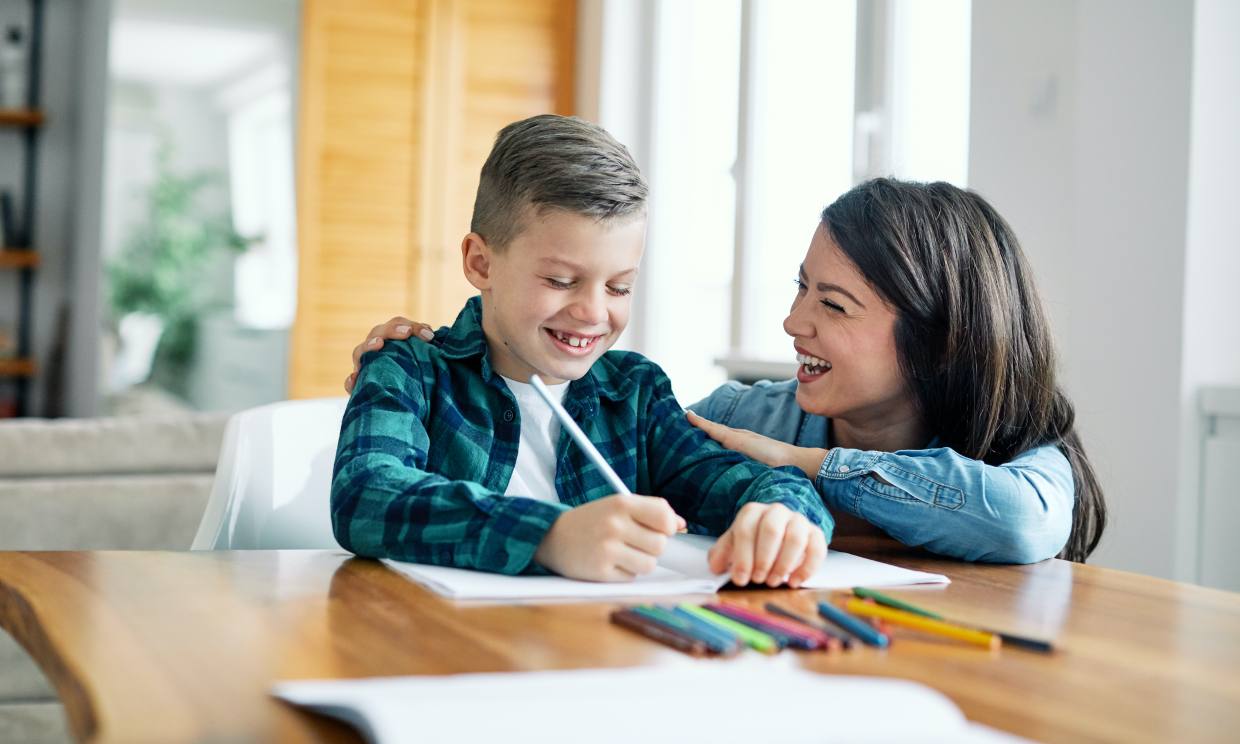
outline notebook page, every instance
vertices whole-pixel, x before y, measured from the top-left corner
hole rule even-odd
[[[578,741],[611,743],[708,741],[714,744],[769,742],[989,742],[988,729],[969,723],[949,699],[927,686],[905,680],[816,674],[777,660],[762,659],[711,663],[691,662],[657,667],[291,682],[278,683],[272,692],[277,698],[349,721],[377,744],[453,741],[502,741],[508,744]],[[744,711],[729,711],[728,702],[736,699],[743,690]],[[1016,738],[998,734],[994,740],[1014,742]]]

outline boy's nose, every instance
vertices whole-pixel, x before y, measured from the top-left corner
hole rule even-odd
[[[593,325],[601,324],[607,320],[607,311],[606,300],[599,292],[584,292],[577,297],[570,309],[572,316],[580,322]]]

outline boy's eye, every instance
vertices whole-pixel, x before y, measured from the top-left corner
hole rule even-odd
[[[614,295],[622,297],[627,296],[632,293],[632,287],[624,286],[609,286],[608,291]]]
[[[573,282],[570,280],[563,280],[550,277],[544,277],[550,286],[557,289],[569,289],[573,286]]]

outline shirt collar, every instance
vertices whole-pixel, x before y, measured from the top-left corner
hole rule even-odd
[[[481,357],[481,371],[483,379],[489,381],[494,377],[498,377],[491,366],[487,341],[482,326],[482,308],[480,295],[469,298],[451,327],[436,332],[434,342],[438,346],[442,357],[451,360],[462,360]],[[566,406],[569,401],[593,401],[600,397],[615,401],[624,400],[632,394],[635,384],[612,359],[605,355],[592,365],[586,376],[571,382],[566,395]],[[585,408],[589,413],[593,413],[593,406],[586,403]]]

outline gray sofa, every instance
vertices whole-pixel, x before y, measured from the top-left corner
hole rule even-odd
[[[189,549],[207,501],[227,414],[189,414],[163,417],[130,417],[93,419],[0,421],[0,550]],[[0,631],[0,742],[62,742],[69,739],[62,709],[41,671],[7,633]]]

